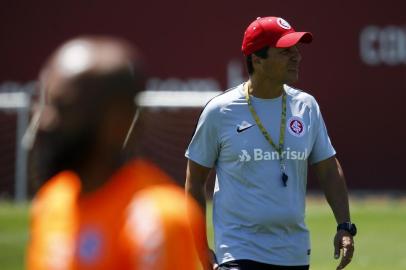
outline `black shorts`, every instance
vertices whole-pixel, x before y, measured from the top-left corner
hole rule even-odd
[[[307,270],[309,269],[309,265],[290,266],[286,266],[267,264],[254,261],[250,260],[236,260],[224,263],[219,266],[219,270]]]

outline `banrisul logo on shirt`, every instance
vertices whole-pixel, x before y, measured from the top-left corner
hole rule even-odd
[[[241,162],[259,161],[268,160],[279,160],[281,159],[280,154],[276,151],[264,151],[263,149],[259,148],[254,148],[251,152],[245,149],[242,149],[240,155],[238,155],[240,163]],[[285,151],[283,151],[281,155],[283,160],[306,160],[308,156],[308,151],[306,148],[304,152],[303,152],[292,150],[288,147]]]
[[[240,154],[239,157],[240,161],[244,162],[245,161],[250,161],[252,158],[250,154],[249,154],[247,150],[241,150],[242,152],[241,156]]]
[[[287,125],[287,127],[290,134],[296,137],[302,137],[305,133],[306,130],[304,121],[299,117],[295,116],[293,116],[288,120]]]

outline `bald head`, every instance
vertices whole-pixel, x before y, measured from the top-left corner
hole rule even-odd
[[[69,98],[71,95],[78,94],[82,96],[89,95],[101,95],[106,94],[111,96],[129,94],[133,96],[144,87],[144,78],[140,68],[141,64],[140,57],[137,51],[130,47],[126,42],[116,39],[104,37],[82,37],[64,43],[51,57],[45,66],[40,76],[40,81],[44,90],[46,98],[52,98],[56,96],[64,96],[61,98]],[[75,88],[68,90],[65,88]],[[73,93],[65,91],[75,91]]]
[[[55,72],[58,72],[61,76],[72,77],[88,72],[103,74],[110,73],[120,69],[131,69],[134,64],[139,66],[139,56],[137,51],[124,41],[107,37],[83,37],[68,41],[59,48],[56,51],[51,57],[46,66],[46,69],[51,69]]]
[[[134,51],[124,42],[109,38],[100,38],[81,38],[70,41],[62,45],[56,52],[51,59],[50,64],[53,70],[59,72],[63,75],[70,77],[82,73],[88,72],[101,73],[99,74],[113,72],[118,69],[124,69],[130,66],[130,61],[134,56]]]
[[[35,143],[41,165],[49,168],[53,172],[65,169],[76,169],[84,164],[93,156],[101,157],[102,154],[115,158],[119,155],[136,110],[133,97],[144,88],[144,76],[141,70],[140,55],[129,44],[121,40],[105,37],[82,37],[66,42],[53,53],[40,74],[40,81],[43,104],[39,106],[37,124],[35,129],[37,136]]]

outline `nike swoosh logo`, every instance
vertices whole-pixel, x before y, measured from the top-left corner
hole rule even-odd
[[[251,126],[246,126],[241,128],[239,125],[237,128],[237,132],[240,133],[256,125],[249,125]]]

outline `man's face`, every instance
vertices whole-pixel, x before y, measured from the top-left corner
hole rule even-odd
[[[41,178],[48,178],[61,171],[64,170],[77,168],[88,155],[93,145],[98,122],[89,115],[92,109],[90,108],[92,104],[81,98],[75,93],[75,89],[68,86],[58,86],[58,88],[48,88],[54,86],[50,85],[46,88],[47,93],[45,105],[41,108],[42,112],[39,121],[39,127],[37,133],[33,151],[34,164],[36,165],[37,172]]]
[[[255,73],[256,73],[263,78],[266,79],[283,84],[288,83],[293,83],[298,80],[299,66],[301,60],[301,56],[297,47],[297,46],[286,48],[268,48],[268,56],[266,59],[262,59],[256,56],[257,60],[255,64]]]

